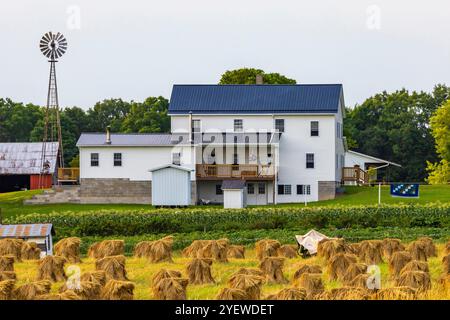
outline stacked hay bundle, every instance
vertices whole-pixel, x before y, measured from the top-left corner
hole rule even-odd
[[[165,262],[173,262],[172,257],[173,236],[168,236],[161,239],[154,241],[144,241],[139,243],[135,246],[134,253],[135,257],[143,257],[148,258],[150,262],[154,263]]]
[[[305,265],[307,264],[300,266],[295,272],[293,276],[293,280],[295,281],[295,280],[300,278],[302,274],[306,273],[315,274],[321,274],[322,272],[322,267],[318,265]]]
[[[425,291],[431,289],[431,279],[429,273],[422,271],[406,271],[402,273],[396,280],[396,286],[404,286],[413,288],[419,291]]]
[[[207,245],[207,242],[208,244],[210,240],[194,240],[189,246],[183,249],[182,254],[183,257],[192,258],[197,258],[198,256],[198,251]]]
[[[383,262],[382,255],[382,241],[378,240],[365,240],[360,243],[359,255],[358,256],[361,261],[369,265],[372,264],[378,264]]]
[[[262,287],[264,280],[263,276],[259,275],[251,270],[246,269],[242,268],[237,272],[232,275],[231,276],[228,282],[229,288],[241,290],[245,292],[244,300],[259,300],[261,297],[261,293]]]
[[[109,256],[114,256],[123,255],[124,253],[124,241],[122,240],[103,240],[105,241],[98,242],[91,245],[88,251],[88,256],[92,258],[99,259]]]
[[[256,241],[255,248],[257,257],[260,261],[267,257],[277,257],[278,255],[278,250],[281,246],[280,242],[276,240],[268,239],[264,239],[257,242]]]
[[[247,298],[247,293],[243,290],[235,288],[222,288],[216,297],[216,300],[246,300]]]
[[[297,246],[293,245],[282,245],[278,250],[278,256],[284,257],[290,259],[297,257]]]
[[[390,287],[392,288],[388,288],[382,289],[376,292],[372,297],[372,299],[377,300],[413,300],[417,298],[417,293],[416,289],[409,287]]]
[[[382,240],[382,244],[383,254],[388,261],[393,254],[394,253],[399,251],[403,251],[405,250],[405,246],[403,245],[399,239],[387,238],[386,238]]]
[[[13,291],[13,295],[14,299],[19,300],[33,300],[42,295],[49,294],[51,289],[51,282],[46,280],[42,280],[44,281],[39,281],[27,283],[18,287]]]
[[[208,258],[218,262],[224,262],[224,263],[228,262],[227,257],[227,253],[229,245],[229,239],[220,239],[218,240],[211,240],[206,243],[203,247],[198,250],[197,255],[198,258]]]
[[[264,277],[264,274],[262,270],[255,268],[240,268],[240,269],[232,274],[232,276],[240,274],[248,275],[252,275],[257,276]]]
[[[111,279],[106,284],[102,289],[100,296],[102,300],[133,300],[134,296],[134,291],[135,285],[131,282],[127,281],[123,281]]]
[[[216,283],[212,276],[211,269],[212,263],[212,259],[202,258],[195,258],[188,262],[187,267],[186,266],[189,279],[189,283],[193,284],[197,284]]]
[[[364,273],[358,275],[348,282],[348,287],[360,288],[361,289],[369,290],[368,285],[369,277],[370,279],[371,275],[366,273]]]
[[[349,251],[348,246],[345,241],[344,239],[323,239],[318,243],[317,250],[317,256],[324,258],[327,262],[332,257],[340,253],[345,253]]]
[[[107,256],[103,258],[96,260],[95,265],[97,271],[104,271],[106,276],[106,280],[115,279],[113,280],[128,281],[125,265],[126,260],[125,256],[121,255],[115,256]]]
[[[367,300],[369,299],[369,295],[365,289],[352,287],[344,287],[340,288],[336,288],[332,289],[331,290],[327,296],[328,296],[329,300]]]
[[[350,284],[356,277],[367,273],[367,265],[363,263],[353,263],[347,268],[346,272],[343,277],[342,280],[345,285],[351,286]]]
[[[80,278],[80,281],[91,282],[98,283],[102,287],[106,284],[107,278],[106,280],[106,275],[105,271],[101,270],[99,271],[89,271],[82,274]]]
[[[21,249],[21,258],[24,260],[36,260],[40,259],[41,251],[35,242],[23,242]]]
[[[11,280],[16,280],[17,278],[17,276],[15,272],[13,271],[0,271],[0,281]]]
[[[265,299],[268,300],[303,300],[307,299],[307,294],[305,290],[300,288],[284,288],[277,293],[269,296]]]
[[[12,255],[15,259],[15,261],[21,262],[21,252],[23,241],[24,240],[18,239],[11,239],[7,238],[5,239],[1,239],[0,242],[0,256],[7,256]]]
[[[315,273],[303,273],[299,278],[294,280],[294,286],[301,289],[305,290],[306,293],[308,297],[308,299],[312,299],[323,292],[324,290],[324,285],[323,283],[321,274]]]
[[[14,256],[10,255],[6,256],[0,256],[0,272],[14,272],[14,260],[15,260]]]
[[[443,257],[442,262],[443,263],[444,275],[449,275],[450,273],[450,254],[447,254],[447,255]]]
[[[182,278],[181,272],[174,270],[162,269],[154,275],[152,279],[152,289],[155,299],[162,300],[186,300],[186,291],[189,280]]]
[[[56,282],[65,281],[67,277],[64,270],[64,266],[66,262],[65,258],[57,256],[47,256],[39,261],[38,266],[38,271],[37,280],[48,280],[52,282]]]
[[[409,271],[422,271],[428,273],[429,273],[429,269],[428,264],[427,262],[415,260],[411,260],[401,269],[400,274],[402,274]]]
[[[393,277],[395,277],[399,275],[403,267],[414,258],[412,256],[409,252],[405,251],[398,251],[393,253],[388,262],[390,272]]]
[[[228,247],[227,256],[228,258],[243,259],[245,259],[245,246],[241,245],[231,245]]]
[[[360,251],[361,244],[359,243],[351,243],[347,245],[345,253],[353,254],[357,256],[359,255]]]
[[[99,282],[85,281],[80,281],[78,285],[73,288],[68,286],[67,283],[60,287],[59,292],[61,294],[67,293],[65,292],[69,291],[68,295],[69,293],[70,295],[70,291],[76,294],[82,300],[96,300],[100,299],[101,289],[102,291],[102,286]]]
[[[331,280],[342,280],[344,277],[350,265],[357,262],[357,259],[355,255],[343,253],[338,253],[330,258],[327,264],[327,268],[329,276]]]
[[[437,257],[437,249],[431,237],[421,237],[416,240],[423,243],[425,248],[425,252],[428,258],[431,257]]]
[[[70,237],[61,240],[57,243],[56,244],[54,248],[55,250],[55,255],[58,256],[64,257],[69,263],[79,263],[81,262],[80,255],[80,249],[81,239],[76,237]]]
[[[164,278],[158,281],[156,285],[153,286],[153,294],[155,299],[162,300],[186,300],[186,294],[187,286],[189,282],[188,279],[182,278],[175,278],[169,277],[171,278]]]
[[[67,290],[61,293],[54,293],[42,295],[36,297],[36,300],[81,300],[83,299],[72,290]]]
[[[407,250],[411,255],[414,260],[425,261],[427,261],[427,245],[425,242],[421,241],[413,241],[408,245]]]
[[[282,269],[284,265],[284,258],[278,257],[266,257],[262,259],[259,265],[260,270],[261,269],[269,283],[274,283],[283,284],[288,283],[288,280],[284,277]]]
[[[15,283],[15,281],[13,280],[6,280],[4,281],[0,281],[0,300],[11,300]]]

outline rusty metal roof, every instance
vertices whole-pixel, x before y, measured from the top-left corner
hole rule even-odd
[[[0,238],[26,238],[45,237],[51,234],[54,234],[54,230],[52,224],[18,224],[16,225],[0,225]]]
[[[0,174],[40,174],[41,169],[43,142],[36,142],[34,143],[0,143]],[[58,151],[58,142],[46,142],[46,158],[49,162],[49,173],[54,173],[55,169]]]

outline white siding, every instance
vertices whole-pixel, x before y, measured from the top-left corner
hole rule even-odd
[[[191,192],[190,173],[184,170],[168,167],[153,172],[152,185],[152,205],[159,206],[188,206],[191,202]]]
[[[128,178],[131,180],[143,181],[152,180],[152,174],[147,170],[172,163],[172,153],[181,151],[182,155],[181,160],[181,166],[188,167],[194,169],[195,158],[190,147],[117,147],[112,146],[108,147],[80,147],[80,178]],[[99,153],[99,167],[91,167],[90,162],[90,153]],[[122,166],[116,168],[113,164],[113,153],[122,153]],[[192,174],[192,180],[196,176]]]
[[[244,192],[243,188],[238,190],[224,190],[224,208],[231,208],[236,209],[245,207],[244,206]]]

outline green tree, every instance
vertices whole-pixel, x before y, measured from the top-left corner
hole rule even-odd
[[[436,150],[441,160],[437,163],[427,162],[427,170],[429,174],[427,181],[432,184],[438,184],[450,182],[450,100],[447,100],[433,115],[430,119],[431,130],[435,140]]]
[[[121,127],[124,120],[128,114],[130,110],[130,103],[122,100],[123,99],[106,99],[101,102],[97,102],[92,109],[87,110],[88,120],[88,126],[90,131],[103,132],[105,131],[107,126],[111,126],[111,130],[114,132],[120,132]]]
[[[240,69],[226,71],[221,77],[219,84],[256,84],[256,75],[262,75],[264,84],[295,84],[297,80],[287,78],[287,77],[278,73],[265,73],[262,69],[246,68],[242,68]]]
[[[26,142],[30,141],[30,132],[39,120],[43,118],[43,110],[38,106],[30,104],[24,105],[21,103],[14,102],[10,99],[4,99],[0,98],[0,142]]]
[[[429,125],[431,114],[450,96],[450,88],[442,85],[437,85],[431,94],[423,92],[410,92],[404,89],[391,93],[383,92],[368,99],[348,112],[345,121],[345,131],[357,144],[357,151],[402,164],[402,168],[390,168],[389,177],[382,177],[386,180],[395,181],[423,181],[427,175],[426,171],[427,161],[435,162],[438,158],[434,148],[434,140]]]
[[[169,101],[163,97],[150,97],[141,103],[132,101],[130,111],[123,123],[120,131],[127,132],[152,133],[155,132],[170,132],[170,119],[168,115],[168,109]]]

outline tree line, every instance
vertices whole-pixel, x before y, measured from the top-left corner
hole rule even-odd
[[[450,96],[450,87],[440,84],[435,86],[432,92],[400,90],[391,93],[383,92],[368,98],[362,104],[346,108],[346,117],[344,121],[344,132],[350,149],[402,164],[402,168],[395,168],[389,171],[389,181],[424,181],[430,173],[431,178],[435,172],[440,172],[435,180],[444,181],[448,170],[449,140],[449,111],[443,107]],[[141,102],[118,99],[106,99],[85,110],[75,106],[63,108],[60,114],[65,161],[67,166],[76,163],[78,151],[75,144],[82,132],[105,132],[107,125],[111,126],[112,132],[129,132],[147,133],[170,132],[170,119],[168,115],[168,98],[160,97],[149,97]],[[45,107],[15,102],[7,98],[0,98],[0,142],[31,142],[42,141],[44,123]],[[261,75],[265,84],[295,84],[296,81],[278,73],[266,73],[261,69],[244,68],[225,72],[218,84],[255,84],[256,75]]]

